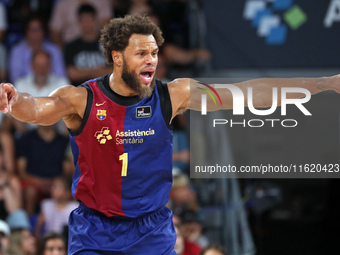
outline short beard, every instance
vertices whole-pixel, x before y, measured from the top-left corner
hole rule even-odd
[[[137,75],[134,71],[131,71],[123,55],[123,68],[121,76],[122,79],[130,89],[132,89],[140,98],[151,97],[152,94],[155,86],[155,75],[152,80],[150,86],[143,88],[140,83],[140,81]]]

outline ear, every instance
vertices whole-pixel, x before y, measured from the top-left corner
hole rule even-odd
[[[118,51],[113,50],[111,53],[113,61],[114,64],[118,66],[121,66],[123,61],[122,57],[122,53]]]

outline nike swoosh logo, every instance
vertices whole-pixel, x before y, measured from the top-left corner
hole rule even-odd
[[[100,104],[96,103],[95,105],[97,106],[101,106],[105,104],[106,102],[105,100],[104,102]]]

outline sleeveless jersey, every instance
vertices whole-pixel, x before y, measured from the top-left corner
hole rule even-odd
[[[73,177],[72,194],[76,199],[88,207],[104,214],[109,217],[113,216],[138,217],[157,210],[164,206],[168,202],[172,183],[172,128],[168,125],[170,121],[172,112],[170,99],[167,85],[156,79],[155,86],[152,96],[141,99],[137,96],[129,97],[123,97],[113,92],[109,86],[109,74],[82,84],[88,91],[86,110],[79,131],[70,131],[71,146],[74,158],[75,172]]]

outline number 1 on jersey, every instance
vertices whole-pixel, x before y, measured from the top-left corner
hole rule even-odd
[[[120,160],[124,161],[122,163],[122,169],[121,176],[127,176],[127,172],[128,160],[128,153],[123,153],[123,154],[119,156],[119,160]]]

